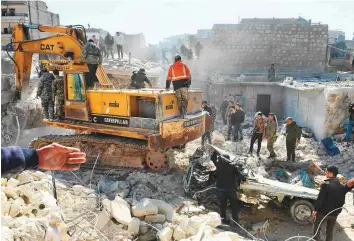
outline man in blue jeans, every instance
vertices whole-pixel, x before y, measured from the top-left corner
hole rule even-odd
[[[351,135],[353,127],[354,127],[354,102],[352,102],[349,107],[349,118],[346,134],[346,141],[348,141],[349,143]]]

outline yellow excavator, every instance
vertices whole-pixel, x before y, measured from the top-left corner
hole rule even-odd
[[[96,74],[99,81],[99,87],[87,88],[85,74],[89,71],[86,63],[80,60],[82,49],[87,40],[84,27],[79,25],[73,26],[49,26],[18,24],[13,28],[14,66],[16,78],[16,88],[20,96],[23,85],[29,82],[33,53],[55,55],[60,56],[60,60],[44,60],[40,62],[50,71],[57,69],[63,72],[65,93],[64,107],[65,115],[63,119],[59,121],[43,120],[46,125],[68,129],[76,131],[76,135],[51,135],[39,137],[31,142],[30,147],[38,148],[54,142],[69,146],[78,147],[88,155],[88,165],[104,168],[128,168],[147,169],[155,171],[165,170],[169,164],[166,157],[165,152],[169,148],[182,146],[189,142],[198,138],[211,129],[212,119],[201,110],[202,94],[200,90],[189,89],[187,114],[182,120],[177,104],[175,92],[162,89],[115,89],[102,66],[99,65]],[[29,33],[29,29],[36,29],[42,32],[50,32],[55,34],[41,39],[32,40]]]

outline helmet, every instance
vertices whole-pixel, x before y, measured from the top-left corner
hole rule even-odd
[[[180,55],[176,55],[174,59],[175,61],[176,62],[181,60],[181,56]]]

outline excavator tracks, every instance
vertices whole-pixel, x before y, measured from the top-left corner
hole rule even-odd
[[[30,144],[30,148],[34,148],[37,149],[53,143],[58,143],[66,146],[79,148],[82,151],[86,153],[87,161],[82,167],[86,167],[93,168],[97,159],[96,168],[113,169],[135,169],[155,171],[159,172],[168,169],[168,162],[163,150],[149,150],[147,147],[147,141],[123,137],[103,135],[93,134],[81,134],[79,135],[51,135],[43,136],[33,140]]]

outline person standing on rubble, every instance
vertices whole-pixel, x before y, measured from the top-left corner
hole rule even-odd
[[[210,145],[212,144],[211,136],[211,132],[209,131],[208,131],[206,132],[202,135],[202,144],[201,142],[202,147],[204,147],[205,141],[206,138]],[[208,106],[207,101],[202,101],[202,107],[203,111],[206,111],[207,112],[209,116],[213,117],[212,109]]]
[[[320,241],[321,226],[322,226],[324,222],[327,222],[326,227],[326,241],[333,241],[333,231],[337,216],[341,213],[345,200],[346,193],[353,189],[353,185],[354,179],[350,180],[347,184],[343,185],[337,177],[339,171],[336,166],[328,166],[325,174],[327,179],[325,181],[321,186],[320,191],[316,200],[314,210],[312,215],[315,219],[313,229],[313,233],[315,241]]]
[[[173,83],[173,87],[175,92],[176,92],[177,104],[180,112],[181,118],[185,118],[183,117],[187,114],[188,100],[188,88],[190,87],[191,83],[191,76],[189,68],[184,64],[182,63],[181,56],[177,55],[176,54],[174,64],[171,65],[168,71],[168,74],[166,82],[166,90],[169,90],[171,82]]]
[[[88,88],[93,87],[95,83],[98,83],[99,81],[97,77],[96,73],[98,66],[98,65],[102,63],[102,57],[100,49],[95,45],[93,40],[91,38],[84,46],[82,49],[82,54],[80,58],[81,61],[85,61],[88,67],[89,71],[88,73],[86,72],[85,74],[86,84]]]
[[[55,104],[55,114],[57,118],[57,120],[60,120],[64,115],[64,81],[63,77],[59,76],[59,72],[56,68],[53,72],[55,80],[53,81],[52,86],[52,91],[53,101]]]
[[[52,85],[54,78],[53,74],[49,73],[45,66],[42,69],[42,75],[39,81],[37,92],[37,98],[41,98],[41,103],[43,110],[44,118],[46,119],[53,120],[54,116],[54,103],[52,97]]]
[[[216,186],[218,193],[220,209],[220,214],[223,223],[228,224],[230,221],[226,219],[227,200],[228,202],[228,199],[231,205],[232,213],[232,218],[235,222],[239,223],[239,203],[237,197],[237,192],[239,189],[239,183],[247,181],[245,177],[241,174],[237,167],[230,163],[230,159],[228,155],[223,155],[217,152],[218,151],[213,151],[211,158],[216,168]]]
[[[200,57],[201,50],[203,47],[201,43],[200,42],[199,40],[195,46],[195,51],[197,59],[201,58]]]
[[[286,141],[287,157],[287,161],[290,161],[295,162],[295,155],[296,143],[298,143],[300,142],[301,134],[301,129],[293,119],[292,117],[288,117],[286,120],[287,124],[286,125]]]
[[[117,47],[118,59],[122,59],[123,57],[123,50],[124,38],[121,34],[120,32],[116,32],[116,36],[114,38],[116,46]]]
[[[250,147],[248,154],[253,154],[253,147],[256,140],[258,140],[257,155],[259,157],[260,157],[260,153],[261,145],[265,129],[265,126],[266,122],[263,118],[263,116],[262,112],[258,112],[255,120],[254,123],[253,129],[253,133],[251,138]]]
[[[105,38],[105,42],[107,54],[107,59],[109,56],[110,53],[112,57],[112,60],[114,60],[113,49],[114,40],[112,36],[111,37],[110,33],[107,33],[107,36]]]
[[[349,119],[347,127],[346,136],[346,141],[349,142],[350,142],[351,138],[351,134],[354,126],[354,102],[352,102],[349,107]]]
[[[224,125],[228,124],[227,123],[226,113],[229,105],[229,101],[227,95],[226,96],[225,94],[224,99],[221,105],[220,110],[222,117]]]
[[[268,70],[268,80],[269,82],[273,82],[276,81],[275,74],[275,69],[274,64],[271,64],[271,66]]]
[[[147,77],[144,69],[141,68],[137,73],[135,72],[133,72],[133,75],[131,77],[131,82],[130,87],[134,89],[139,89],[144,88],[144,84],[145,82],[150,86],[148,87],[152,88],[152,85],[150,81]]]
[[[276,156],[276,154],[274,150],[274,144],[277,138],[277,121],[276,117],[274,113],[269,113],[268,116],[268,120],[266,124],[265,132],[265,136],[267,140],[267,148],[270,154],[268,158],[275,158]]]
[[[230,119],[232,111],[232,107],[236,106],[235,105],[234,101],[230,100],[229,103],[226,114],[226,117],[225,117],[227,121],[227,125],[230,125]]]

